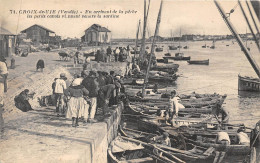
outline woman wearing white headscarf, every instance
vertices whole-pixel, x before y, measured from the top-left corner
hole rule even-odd
[[[84,86],[80,85],[80,80],[77,80],[75,79],[69,88],[66,90],[65,95],[69,97],[68,105],[68,109],[66,114],[66,118],[72,118],[72,127],[74,127],[78,126],[78,118],[81,117],[88,118],[88,105],[86,100],[89,93],[87,89]]]

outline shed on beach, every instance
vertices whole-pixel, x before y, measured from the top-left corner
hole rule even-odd
[[[0,56],[7,57],[9,57],[14,51],[14,36],[16,36],[9,31],[8,30],[1,27],[0,28]]]
[[[42,43],[44,44],[49,43],[53,36],[50,35],[55,34],[55,32],[47,28],[40,25],[34,24],[36,25],[33,25],[21,31],[21,33],[26,33],[27,36],[26,37],[27,39],[31,39],[33,41],[31,42],[38,43]]]
[[[85,30],[85,35],[81,39],[89,45],[97,45],[106,44],[110,43],[111,39],[111,31],[105,27],[100,26],[102,25],[97,24],[93,24],[93,25],[89,27],[89,28]]]

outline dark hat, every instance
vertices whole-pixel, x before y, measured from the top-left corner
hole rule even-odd
[[[60,76],[61,79],[67,80],[67,78],[65,74],[66,73],[61,73]]]
[[[110,71],[110,75],[114,74],[115,72],[114,71]]]
[[[170,94],[176,94],[176,90],[174,90],[170,92],[172,93]]]
[[[29,92],[29,90],[27,89],[25,89],[24,92]]]

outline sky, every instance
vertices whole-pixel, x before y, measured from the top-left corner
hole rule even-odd
[[[1,4],[0,18],[1,26],[13,33],[16,34],[32,25],[37,24],[41,25],[53,31],[58,35],[65,37],[80,37],[84,35],[84,31],[93,24],[95,23],[105,27],[112,31],[112,38],[135,38],[138,22],[139,20],[143,21],[144,1],[142,0],[0,0],[2,5]],[[222,35],[231,34],[219,13],[213,1],[211,0],[164,0],[163,2],[161,23],[160,24],[159,35],[165,37],[170,37],[172,32],[174,36],[179,36],[181,28],[181,34],[217,34]],[[95,11],[108,10],[136,11],[135,13],[127,14],[120,14],[118,18],[40,18],[42,19],[27,18],[27,14],[11,14],[10,10],[20,11],[18,10],[26,10],[77,10],[83,13],[87,10]],[[239,6],[237,6],[237,1],[230,1],[222,1],[220,3],[225,10],[227,12],[236,7],[230,18],[235,25],[239,33],[245,33],[247,27]],[[148,17],[148,30],[147,35],[152,36],[154,32],[160,4],[160,0],[151,0],[150,11]]]

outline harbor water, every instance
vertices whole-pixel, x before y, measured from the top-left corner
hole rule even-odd
[[[181,48],[180,52],[184,53],[184,56],[191,56],[191,60],[204,60],[209,59],[209,65],[190,65],[185,61],[178,61],[168,60],[180,65],[178,73],[181,76],[177,79],[175,87],[179,94],[187,94],[194,91],[198,93],[212,93],[227,94],[227,97],[223,106],[230,112],[230,123],[243,123],[250,127],[254,127],[255,123],[260,119],[260,92],[238,92],[238,75],[257,77],[257,76],[238,44],[233,41],[218,41],[215,43],[216,49],[209,49],[213,42],[198,41],[196,42],[182,42],[181,45],[184,46],[189,45],[188,49]],[[168,46],[173,44],[168,43],[164,44],[157,44],[158,46],[163,47],[164,51],[162,52],[156,52],[156,58],[162,58],[166,53],[170,52],[173,57],[178,50],[168,50]],[[249,41],[247,46],[251,48],[251,53],[259,66],[260,60],[260,55],[254,43]],[[209,47],[205,48],[201,47],[206,44]],[[179,44],[175,42],[175,47]]]

